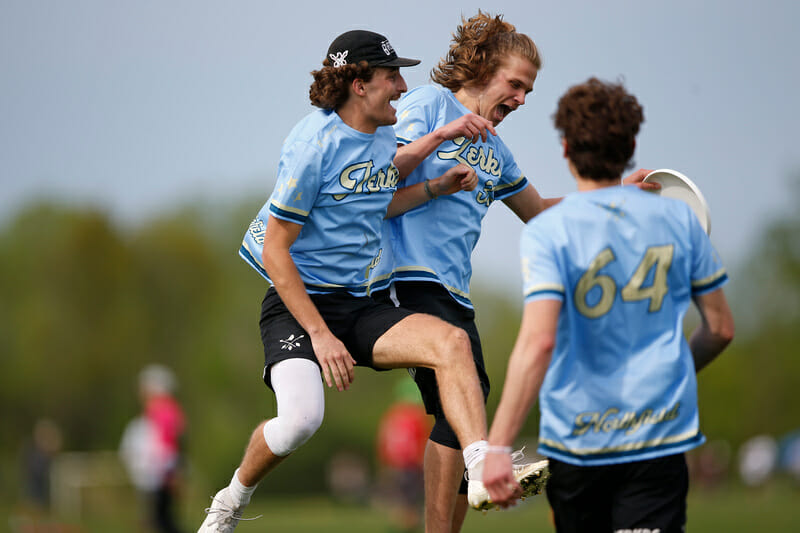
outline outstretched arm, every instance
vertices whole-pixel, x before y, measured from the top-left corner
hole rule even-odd
[[[562,303],[558,300],[536,300],[525,305],[520,331],[510,357],[502,394],[489,434],[488,440],[490,447],[511,447],[537,397],[549,365],[555,342],[558,319]],[[504,508],[513,503],[515,490],[519,486],[513,475],[511,459],[509,453],[488,453],[484,464],[483,483],[489,492],[491,500]]]
[[[290,247],[294,243],[302,229],[301,225],[279,219],[269,215],[263,246],[262,263],[281,299],[293,316],[308,334],[326,382],[330,388],[335,384],[339,391],[347,389],[354,378],[353,369],[355,362],[341,341],[333,335],[306,291],[303,281],[289,252]]]
[[[522,221],[526,223],[535,216],[545,209],[560,202],[562,198],[542,198],[533,185],[529,183],[527,187],[521,191],[503,200],[506,206],[510,208]]]

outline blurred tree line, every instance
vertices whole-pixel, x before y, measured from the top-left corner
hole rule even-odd
[[[257,318],[266,283],[236,255],[241,237],[264,198],[238,205],[194,205],[133,228],[120,228],[105,211],[54,204],[30,205],[0,229],[0,485],[4,494],[18,493],[20,445],[28,438],[36,419],[49,418],[61,425],[66,450],[115,450],[126,423],[139,411],[136,384],[139,369],[153,361],[173,367],[179,379],[178,395],[190,421],[187,445],[191,481],[207,490],[227,482],[257,421],[274,414],[274,398],[261,380],[263,361]],[[800,243],[800,218],[796,212],[770,224],[738,275],[727,288],[739,325],[738,337],[724,355],[700,375],[701,425],[710,439],[725,439],[735,446],[758,432],[778,436],[800,426],[800,403],[795,399],[800,379]],[[325,424],[315,437],[263,483],[263,494],[278,486],[285,492],[324,490],[326,464],[337,451],[346,450],[372,458],[378,419],[391,402],[394,381],[406,378],[403,371],[380,373],[358,368],[354,385],[348,393],[328,392]],[[493,413],[504,378],[505,362],[515,339],[522,304],[478,287],[473,290],[493,388],[489,406]],[[524,432],[534,437],[539,419],[534,412]],[[800,202],[800,186],[795,186],[796,204]]]

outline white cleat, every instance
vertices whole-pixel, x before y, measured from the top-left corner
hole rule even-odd
[[[523,491],[521,498],[522,501],[528,497],[540,494],[544,488],[549,477],[549,463],[547,459],[533,463],[513,465],[514,477],[521,486]],[[500,508],[492,502],[486,489],[481,481],[475,480],[469,480],[468,487],[468,501],[471,506],[478,510],[486,511],[493,508]]]
[[[245,506],[234,506],[230,499],[227,487],[218,492],[213,498],[211,507],[205,509],[207,516],[197,533],[229,533],[233,532],[240,520],[253,520],[257,518],[242,518],[242,510]]]

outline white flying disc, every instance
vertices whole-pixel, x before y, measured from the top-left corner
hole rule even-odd
[[[662,196],[681,200],[688,204],[697,216],[703,228],[710,235],[711,227],[710,211],[702,193],[695,183],[687,177],[679,172],[669,169],[659,169],[650,173],[644,178],[643,182],[655,182],[661,184],[661,189],[654,191]]]

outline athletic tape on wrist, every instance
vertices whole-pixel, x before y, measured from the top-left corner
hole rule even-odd
[[[494,454],[510,454],[512,450],[512,446],[497,446],[489,445],[486,450],[487,454],[491,453]]]

